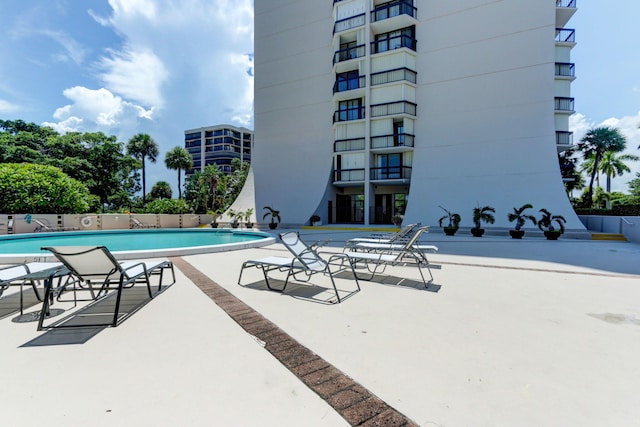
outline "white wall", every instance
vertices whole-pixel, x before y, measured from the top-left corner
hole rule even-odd
[[[255,175],[256,205],[259,209],[267,205],[281,211],[282,223],[305,223],[322,199],[332,168],[333,141],[332,120],[333,113],[332,100],[332,50],[333,6],[332,2],[268,0],[255,0],[255,149],[251,160]]]
[[[496,207],[496,226],[509,226],[506,214],[525,203],[532,203],[535,209],[545,208],[566,218],[568,228],[583,229],[564,192],[558,164],[555,140],[554,113],[555,12],[552,2],[543,8],[538,1],[505,1],[459,0],[450,2],[428,2],[429,8],[419,6],[418,16],[422,23],[417,27],[418,50],[418,113],[412,182],[405,221],[434,225],[442,214],[438,204],[460,214],[463,226],[472,226],[471,211],[478,204]]]

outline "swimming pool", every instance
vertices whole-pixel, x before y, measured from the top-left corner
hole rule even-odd
[[[51,256],[50,252],[40,250],[45,246],[106,246],[119,259],[175,256],[243,249],[251,247],[259,247],[273,243],[275,239],[270,234],[258,231],[223,229],[213,229],[198,228],[194,229],[155,229],[63,232],[43,233],[34,233],[0,236],[0,263],[22,262]]]

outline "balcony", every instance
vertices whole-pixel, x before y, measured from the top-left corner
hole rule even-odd
[[[334,152],[359,151],[365,149],[365,138],[353,138],[349,139],[345,139],[337,140],[334,143]]]
[[[378,34],[395,30],[400,27],[415,25],[417,18],[417,8],[414,7],[411,0],[399,0],[401,1],[390,2],[380,5],[371,11],[371,27],[374,32]]]
[[[337,93],[349,91],[366,87],[366,76],[360,76],[357,78],[343,79],[335,82],[333,88],[333,94]]]
[[[572,80],[575,79],[575,63],[555,63],[555,76],[562,78],[568,78]]]
[[[387,19],[404,14],[414,18],[417,18],[417,8],[413,6],[412,0],[401,0],[403,1],[387,3],[376,8],[371,13],[371,21],[375,22]]]
[[[555,42],[560,44],[573,45],[575,44],[575,29],[560,28],[556,28]]]
[[[563,131],[556,131],[556,142],[557,146],[559,146],[568,147],[573,145],[573,132]]]
[[[358,182],[360,183],[364,181],[365,175],[365,169],[364,168],[360,169],[344,169],[334,170],[334,183],[339,182]]]
[[[411,83],[415,84],[417,80],[417,73],[414,71],[407,68],[401,68],[397,69],[381,72],[371,74],[371,86],[378,85],[400,81],[407,81]]]
[[[568,21],[572,18],[576,11],[576,0],[556,0],[556,26],[562,27],[562,26],[566,25]]]
[[[416,115],[417,104],[411,102],[405,101],[396,102],[388,103],[381,104],[371,105],[371,117],[378,117],[391,115],[406,114],[413,116],[417,116]]]
[[[371,137],[371,149],[382,149],[404,147],[413,147],[414,145],[415,136],[410,134],[404,133],[399,134],[385,135],[379,136],[375,136]]]
[[[370,178],[372,181],[395,180],[410,180],[412,172],[412,168],[405,166],[390,166],[386,167],[376,167],[370,169]]]
[[[338,110],[334,112],[333,121],[334,123],[339,122],[356,120],[365,119],[365,109],[364,105],[359,107],[353,107],[345,109]]]
[[[416,52],[417,41],[412,37],[408,35],[398,35],[400,36],[391,37],[378,40],[371,42],[371,50],[372,54],[380,53],[397,49],[404,48],[408,48]]]
[[[574,107],[574,98],[564,97],[554,97],[555,105],[555,111],[559,113],[565,113],[572,114],[575,112]]]
[[[343,19],[335,22],[333,32],[334,34],[345,31],[365,25],[365,13],[359,15]]]
[[[360,45],[351,47],[341,49],[335,52],[333,60],[334,64],[341,62],[347,61],[365,56],[365,45]]]

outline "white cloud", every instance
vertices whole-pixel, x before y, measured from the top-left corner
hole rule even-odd
[[[161,88],[162,84],[167,80],[168,74],[162,61],[151,51],[145,48],[137,49],[130,47],[126,47],[121,51],[109,50],[110,56],[102,58],[97,67],[105,71],[98,75],[106,86],[112,91],[121,95],[126,98],[149,106],[161,108],[164,103]]]
[[[17,112],[20,110],[20,107],[5,100],[0,99],[0,114],[9,114]]]
[[[618,129],[627,141],[627,147],[622,153],[640,156],[640,151],[638,148],[640,145],[640,111],[637,115],[631,116],[625,116],[621,118],[609,118],[599,123],[591,122],[584,116],[580,114],[573,115],[570,120],[570,128],[574,133],[574,143],[578,143],[589,129],[604,126],[612,127]],[[629,161],[625,163],[629,166],[631,172],[615,178],[612,181],[612,191],[628,192],[628,182],[632,179],[636,178],[636,173],[640,173],[640,161],[637,162]],[[604,187],[604,181],[600,182]]]
[[[105,88],[93,90],[78,86],[66,90],[62,93],[74,103],[56,109],[53,117],[59,121],[57,125],[52,123],[45,124],[56,129],[83,131],[105,130],[121,127],[124,119],[128,120],[131,116],[139,118],[152,119],[153,110],[146,110],[138,105],[125,101],[120,97],[115,95]]]

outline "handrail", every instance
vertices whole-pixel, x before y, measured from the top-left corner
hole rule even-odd
[[[636,224],[634,223],[633,223],[628,220],[624,217],[620,217],[620,220],[624,222],[628,225],[633,226]]]

